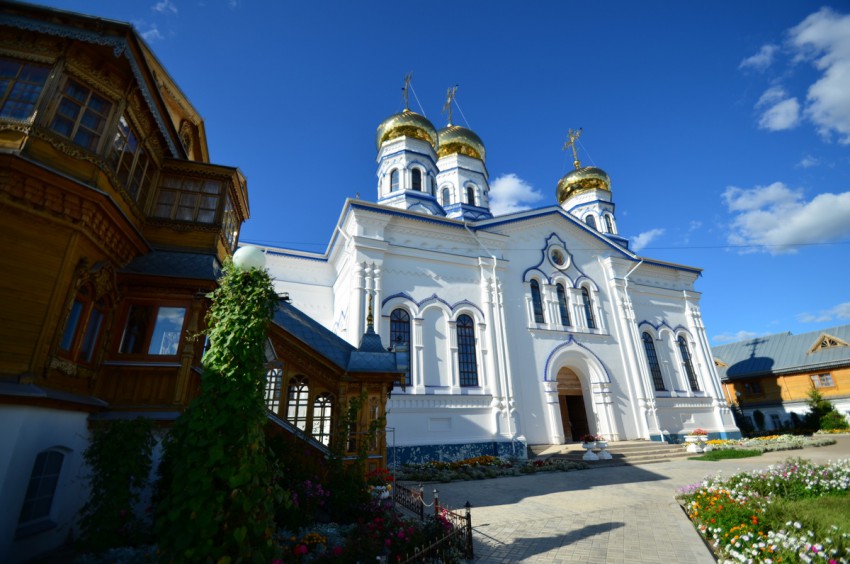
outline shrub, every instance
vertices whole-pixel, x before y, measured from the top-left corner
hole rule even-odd
[[[136,545],[149,540],[149,519],[147,515],[139,515],[137,505],[141,498],[142,491],[149,485],[152,449],[154,442],[152,422],[140,418],[132,421],[116,421],[104,424],[94,430],[91,442],[83,455],[90,468],[90,497],[82,511],[82,543],[90,550],[98,553],[110,548]]]
[[[827,413],[821,420],[820,429],[829,431],[838,430],[846,430],[850,429],[850,424],[848,424],[847,420],[841,413],[834,409]]]

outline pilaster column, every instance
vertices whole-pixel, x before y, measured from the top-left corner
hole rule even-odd
[[[549,438],[550,444],[563,444],[565,440],[557,387],[558,385],[557,381],[542,381],[543,396],[546,407],[547,426],[549,430]]]

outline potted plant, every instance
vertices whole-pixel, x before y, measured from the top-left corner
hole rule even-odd
[[[694,453],[699,453],[704,452],[705,446],[705,442],[708,437],[708,431],[698,428],[685,435],[685,441],[688,443],[687,452]]]
[[[597,455],[592,451],[597,445],[597,441],[601,439],[593,434],[584,434],[580,439],[582,443],[582,447],[586,449],[586,453],[583,455],[582,459],[586,461],[595,461],[599,459]]]

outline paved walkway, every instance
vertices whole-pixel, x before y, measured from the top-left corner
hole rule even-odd
[[[528,476],[426,485],[426,497],[437,487],[441,502],[448,507],[461,508],[468,500],[472,506],[476,563],[530,562],[535,563],[587,562],[596,563],[657,563],[686,562],[690,564],[714,563],[714,558],[674,498],[677,489],[719,472],[728,475],[769,465],[793,457],[803,457],[822,463],[850,457],[850,436],[836,437],[837,444],[826,447],[768,453],[760,457],[714,462],[684,460],[640,466],[622,466],[570,472],[542,473]]]

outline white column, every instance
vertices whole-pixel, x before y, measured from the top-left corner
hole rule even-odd
[[[542,389],[546,406],[547,422],[549,433],[549,438],[550,444],[563,444],[565,441],[563,430],[562,418],[557,388],[557,381],[544,381],[542,384]]]

